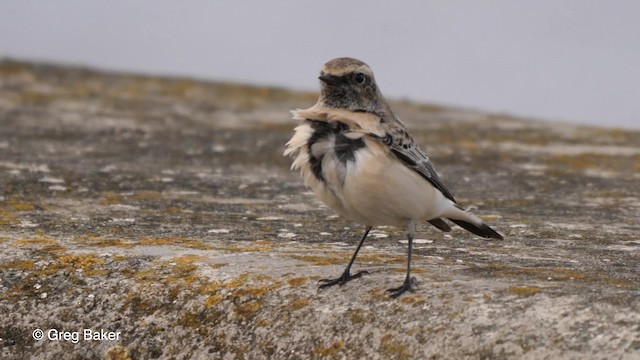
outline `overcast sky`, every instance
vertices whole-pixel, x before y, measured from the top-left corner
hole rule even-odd
[[[613,126],[640,128],[640,1],[594,1],[590,0],[554,1],[379,1],[263,1],[59,0],[55,1],[3,0],[0,4],[0,56],[80,64],[103,68],[283,86],[299,89],[317,89],[319,69],[326,60],[341,56],[357,57],[373,67],[379,85],[385,96],[446,104],[531,117]]]

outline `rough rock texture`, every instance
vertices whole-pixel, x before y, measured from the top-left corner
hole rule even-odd
[[[402,102],[392,104],[433,159],[445,182],[463,206],[468,206],[505,235],[506,241],[484,241],[458,228],[446,235],[425,223],[420,225],[414,261],[419,290],[393,301],[383,291],[400,284],[404,275],[406,245],[402,229],[378,228],[361,252],[353,270],[367,269],[371,274],[344,286],[317,291],[317,279],[340,275],[364,228],[337,217],[305,189],[297,174],[289,171],[290,160],[280,155],[294,125],[287,110],[312,105],[316,95],[231,84],[94,72],[87,70],[5,61],[0,64],[0,359],[160,358],[285,359],[319,358],[422,359],[639,359],[640,350],[640,132],[519,120],[504,116]],[[82,329],[119,331],[118,340],[84,340]],[[79,341],[47,339],[51,329],[80,335]],[[42,328],[45,340],[35,341],[31,333]]]

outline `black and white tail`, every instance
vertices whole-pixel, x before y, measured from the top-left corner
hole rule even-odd
[[[456,204],[448,211],[443,216],[447,218],[459,226],[472,233],[481,237],[486,238],[502,240],[503,236],[498,233],[478,217],[464,210]]]

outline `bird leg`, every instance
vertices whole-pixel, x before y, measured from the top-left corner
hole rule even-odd
[[[346,268],[340,277],[333,279],[323,279],[319,280],[319,283],[323,283],[318,287],[321,289],[332,286],[336,284],[341,286],[349,281],[354,279],[359,278],[363,275],[369,273],[366,271],[360,271],[354,274],[350,274],[350,269],[355,260],[356,257],[368,234],[372,228],[372,226],[367,226],[365,232],[356,249],[351,259]]]
[[[390,293],[390,296],[395,299],[407,291],[413,291],[413,286],[417,282],[415,277],[411,277],[410,273],[411,269],[411,262],[413,242],[415,230],[415,226],[412,220],[407,226],[408,236],[408,252],[407,269],[407,273],[405,279],[403,283],[400,287],[393,288],[386,290],[386,293]]]

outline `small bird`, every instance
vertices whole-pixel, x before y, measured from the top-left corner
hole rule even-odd
[[[318,102],[309,109],[292,111],[293,119],[302,122],[294,130],[294,136],[287,142],[284,155],[295,157],[291,169],[299,169],[305,184],[330,208],[340,215],[366,226],[365,231],[352,257],[343,273],[337,278],[320,280],[320,289],[336,285],[341,285],[368,273],[364,270],[351,275],[351,268],[359,251],[373,226],[403,226],[407,228],[408,246],[407,269],[405,280],[401,286],[386,290],[394,299],[414,287],[416,280],[411,274],[411,259],[416,222],[427,221],[442,231],[448,232],[452,229],[444,219],[448,219],[459,226],[483,238],[503,239],[503,237],[476,216],[466,211],[457,203],[449,190],[444,186],[426,153],[417,145],[404,124],[392,111],[379,90],[370,67],[360,60],[345,57],[331,60],[324,64],[319,76],[321,91]]]

